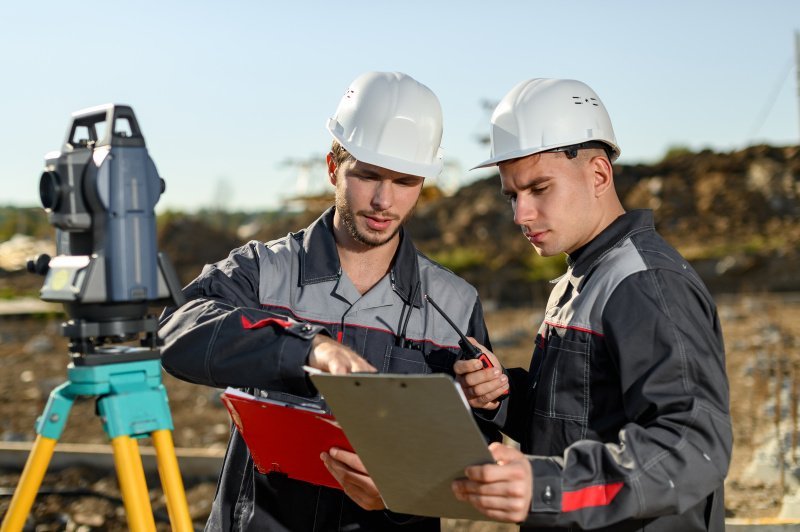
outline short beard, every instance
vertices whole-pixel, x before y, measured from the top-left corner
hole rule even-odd
[[[415,210],[414,208],[403,218],[395,231],[390,235],[384,238],[379,239],[373,238],[359,231],[355,219],[355,214],[343,194],[336,194],[335,207],[349,233],[355,241],[372,248],[382,246],[394,238]]]

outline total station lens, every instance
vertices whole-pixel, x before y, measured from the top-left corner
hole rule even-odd
[[[41,174],[39,187],[40,199],[44,208],[52,211],[56,211],[60,204],[62,188],[59,176],[56,172],[46,171]]]

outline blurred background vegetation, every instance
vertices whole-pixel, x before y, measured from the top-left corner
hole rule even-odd
[[[688,258],[714,293],[734,293],[744,291],[793,291],[800,290],[798,250],[800,239],[800,150],[797,146],[779,147],[760,145],[729,153],[694,152],[683,146],[672,147],[658,164],[615,165],[615,184],[626,208],[652,208],[659,231]],[[500,195],[497,175],[446,193],[434,185],[427,186],[407,227],[421,251],[474,284],[488,307],[540,304],[550,291],[550,282],[567,268],[563,257],[539,258],[513,224],[509,205]],[[333,202],[332,193],[294,198],[280,210],[255,212],[208,208],[193,212],[163,211],[157,220],[160,249],[168,254],[185,284],[195,277],[205,264],[224,259],[230,250],[254,239],[269,241],[305,227]],[[40,207],[0,207],[0,297],[36,296],[42,280],[23,272],[25,257],[52,245],[53,230]]]

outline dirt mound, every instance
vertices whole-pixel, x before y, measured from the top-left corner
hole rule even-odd
[[[713,292],[800,290],[800,277],[793,274],[800,268],[800,148],[761,145],[729,153],[674,151],[658,164],[615,165],[615,183],[626,209],[652,208],[658,230],[690,260]],[[543,259],[535,254],[513,223],[509,206],[499,193],[499,180],[496,175],[472,183],[447,196],[434,186],[426,187],[408,229],[422,251],[476,285],[488,305],[524,305],[541,302],[549,292],[549,280],[561,274],[565,267],[562,257]],[[203,265],[223,259],[231,249],[253,239],[269,241],[306,226],[333,202],[330,194],[292,200],[293,212],[233,213],[203,211],[199,214],[167,213],[159,217],[159,245],[175,265],[182,282],[187,283],[199,273]],[[18,260],[10,267],[0,267],[0,294],[13,291],[20,280],[29,289],[32,282],[26,283],[10,271],[21,267]]]

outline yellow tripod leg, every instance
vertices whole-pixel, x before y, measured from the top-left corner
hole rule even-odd
[[[148,489],[146,483],[145,475],[138,444],[138,439],[134,438],[128,438],[129,453],[132,458],[131,463],[135,469],[135,473],[134,477],[137,483],[136,492],[140,498],[140,504],[147,509],[147,515],[152,517],[152,511]],[[155,526],[154,519],[153,526]]]
[[[172,530],[179,532],[191,532],[193,528],[186,499],[185,492],[176,457],[171,432],[165,429],[155,431],[151,434],[156,453],[158,468],[163,490],[166,497],[168,511]]]
[[[36,439],[23,471],[0,530],[4,532],[16,532],[22,530],[26,519],[29,514],[37,493],[52,457],[57,440],[37,435]]]
[[[155,531],[155,524],[145,481],[143,468],[136,441],[125,435],[112,438],[112,445],[117,473],[121,489],[129,527],[133,532],[148,532]]]

